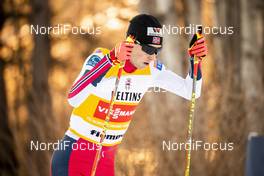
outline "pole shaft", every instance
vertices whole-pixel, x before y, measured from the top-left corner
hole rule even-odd
[[[189,176],[190,174],[191,155],[192,143],[192,134],[193,128],[194,114],[196,99],[196,86],[197,76],[199,60],[195,55],[194,57],[194,61],[193,78],[193,82],[192,93],[190,109],[189,115],[188,126],[188,132],[187,141],[188,147],[186,157],[186,163],[185,172],[185,176]]]
[[[96,153],[91,173],[91,176],[95,176],[96,172],[97,166],[101,157],[101,154],[103,145],[103,141],[106,135],[107,127],[108,129],[108,124],[110,120],[111,113],[113,110],[113,108],[116,97],[118,87],[122,72],[124,63],[120,63],[119,67],[118,72],[115,83],[115,87],[112,93],[111,99],[109,105],[109,109],[105,119],[102,133],[100,135],[99,149],[96,150]]]

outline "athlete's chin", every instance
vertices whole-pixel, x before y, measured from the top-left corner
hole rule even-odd
[[[146,68],[149,64],[148,62],[133,62],[131,59],[131,63],[138,69],[142,69]]]
[[[143,64],[145,63],[141,64],[137,66],[135,66],[139,69],[143,69],[147,67],[149,65],[147,64]]]

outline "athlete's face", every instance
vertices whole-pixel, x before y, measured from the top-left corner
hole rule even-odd
[[[131,58],[131,63],[139,69],[143,69],[144,68],[152,61],[156,60],[156,58],[157,54],[151,54],[151,55],[146,53],[146,52],[142,50],[142,46],[138,44],[135,44],[132,51]],[[149,46],[157,48],[161,48],[161,45],[153,45],[149,44]]]

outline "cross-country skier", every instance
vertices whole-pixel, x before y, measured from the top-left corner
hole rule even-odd
[[[124,41],[118,44],[111,50],[100,48],[96,49],[85,61],[79,75],[73,84],[68,95],[68,100],[70,104],[74,108],[71,115],[70,125],[61,143],[64,147],[54,151],[52,159],[51,170],[52,176],[90,176],[97,149],[100,140],[105,118],[109,108],[109,103],[115,86],[115,82],[120,62],[125,61],[122,74],[119,83],[112,113],[102,145],[101,157],[96,168],[96,176],[114,176],[114,163],[117,147],[121,142],[130,123],[137,106],[143,97],[144,93],[151,87],[160,87],[186,99],[190,100],[192,91],[192,81],[193,61],[190,59],[191,66],[189,74],[184,78],[181,77],[169,70],[156,58],[162,47],[162,26],[156,18],[150,15],[144,14],[133,17],[130,23],[127,33],[127,37],[131,35],[134,39],[134,43]],[[201,37],[188,51],[190,55],[203,56],[207,55],[207,49],[205,40]],[[201,67],[199,63],[196,90],[196,99],[200,96],[202,80]]]

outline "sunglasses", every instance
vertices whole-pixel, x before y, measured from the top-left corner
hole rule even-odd
[[[135,40],[135,43],[141,45],[142,47],[142,51],[143,51],[148,54],[150,55],[157,54],[155,55],[159,54],[162,48],[163,47],[158,48],[151,46],[150,46],[146,44],[141,44],[139,41]]]

